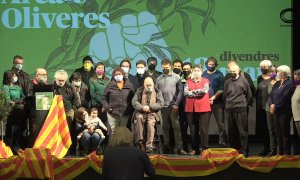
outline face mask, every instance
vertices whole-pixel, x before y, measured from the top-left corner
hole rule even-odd
[[[168,69],[163,69],[163,73],[165,74],[169,74],[170,70]]]
[[[294,80],[294,85],[296,86],[300,85],[300,80]]]
[[[86,71],[90,71],[92,66],[92,64],[90,63],[84,63],[84,70]]]
[[[114,78],[117,82],[121,82],[123,79],[123,75],[116,75],[118,76],[114,76]]]
[[[16,83],[18,81],[18,77],[16,76],[14,76],[13,79],[13,83]]]
[[[173,68],[173,72],[177,74],[180,74],[181,73],[181,69],[177,68]]]
[[[211,72],[215,71],[215,67],[207,66],[207,70]]]
[[[47,82],[47,77],[43,76],[39,78],[39,81],[42,83]]]
[[[15,68],[19,70],[19,71],[22,70],[23,64],[17,64],[16,63]]]
[[[265,69],[262,68],[261,70],[262,74],[267,74],[269,72],[267,71],[269,70]]]
[[[183,71],[183,75],[186,77],[188,77],[191,73],[191,71],[189,70],[187,71]]]
[[[104,74],[104,70],[103,69],[99,69],[97,70],[96,71],[97,75],[103,75]]]
[[[73,82],[74,86],[79,87],[81,86],[81,81],[77,81],[79,82]]]
[[[129,71],[129,68],[127,67],[122,67],[122,68],[127,75]]]
[[[283,76],[279,73],[277,73],[276,77],[277,79],[281,79],[282,77]]]
[[[237,75],[236,73],[230,73],[231,78],[234,79],[238,76]]]
[[[272,80],[273,79],[276,77],[276,73],[273,72],[269,74],[269,76]]]
[[[155,64],[150,64],[148,67],[149,70],[153,71],[155,68],[156,67]]]
[[[141,75],[144,74],[145,70],[145,68],[138,68],[137,71],[137,73]]]
[[[146,87],[145,89],[147,93],[149,93],[153,91],[153,88],[151,87]]]

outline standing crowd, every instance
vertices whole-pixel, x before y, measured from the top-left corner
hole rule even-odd
[[[246,156],[249,152],[248,143],[248,124],[249,108],[256,101],[256,134],[263,139],[264,147],[260,155],[291,155],[291,145],[290,124],[293,116],[295,127],[300,135],[300,70],[294,70],[293,77],[289,67],[285,65],[275,66],[268,59],[260,62],[261,75],[257,78],[257,86],[255,87],[249,74],[242,71],[236,61],[228,61],[228,72],[225,76],[217,69],[218,63],[214,57],[209,57],[205,64],[207,70],[203,71],[203,66],[179,60],[162,59],[161,64],[162,72],[157,71],[158,62],[156,58],[150,57],[146,60],[140,60],[135,63],[137,72],[135,75],[129,74],[132,67],[130,60],[124,59],[117,68],[113,69],[111,80],[107,76],[105,64],[101,62],[95,64],[90,56],[83,57],[83,66],[77,69],[69,76],[65,70],[55,71],[54,82],[48,82],[47,69],[37,68],[34,79],[30,79],[28,74],[23,71],[24,58],[18,55],[13,58],[13,68],[4,72],[2,90],[6,98],[10,100],[14,107],[7,120],[5,136],[5,143],[12,148],[14,154],[20,149],[32,146],[38,130],[36,125],[37,121],[34,111],[34,103],[27,100],[34,95],[34,85],[53,85],[53,94],[62,96],[68,123],[72,139],[72,145],[68,153],[74,156],[78,151],[80,155],[86,155],[91,152],[103,153],[103,148],[107,143],[107,139],[111,138],[119,127],[126,127],[131,130],[135,145],[147,153],[152,153],[158,148],[154,140],[159,135],[158,130],[161,125],[163,138],[162,149],[164,153],[176,153],[180,155],[197,155],[209,147],[209,125],[213,115],[218,127],[220,147],[233,147]],[[115,137],[113,144],[121,144]],[[128,153],[133,151],[131,147],[127,147]],[[128,132],[121,129],[121,132]],[[149,164],[147,159],[145,163]]]

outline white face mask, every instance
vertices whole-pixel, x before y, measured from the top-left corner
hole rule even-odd
[[[47,82],[47,77],[45,76],[43,76],[38,79],[43,82]]]
[[[74,80],[73,82],[74,86],[79,87],[81,86],[81,81],[75,82]]]
[[[145,70],[145,68],[138,68],[137,71],[137,73],[141,75],[144,74]]]
[[[115,82],[121,82],[123,79],[123,75],[117,75],[113,78],[117,81]]]
[[[21,64],[16,64],[15,67],[16,68],[20,71],[21,70],[22,70],[23,65]]]
[[[18,81],[18,77],[16,76],[14,76],[13,79],[13,83],[16,83]]]
[[[122,67],[122,68],[127,75],[129,72],[129,68],[127,67]]]

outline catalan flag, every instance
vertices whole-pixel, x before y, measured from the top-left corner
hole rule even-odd
[[[63,103],[62,96],[55,95],[53,101],[46,119],[40,132],[39,133],[34,145],[34,148],[46,148],[50,149],[52,155],[56,156],[56,157],[60,158],[64,157],[68,150],[71,144],[71,139],[65,112]]]
[[[9,146],[5,146],[7,145],[1,140],[0,141],[0,158],[7,158],[13,156],[13,154]]]

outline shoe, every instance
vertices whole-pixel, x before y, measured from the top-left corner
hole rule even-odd
[[[268,156],[273,156],[277,155],[277,154],[276,150],[271,150],[268,154]]]
[[[187,152],[180,148],[179,148],[177,152],[177,154],[182,155],[187,155]]]
[[[146,153],[152,153],[153,152],[153,148],[149,146],[150,147],[146,147]]]
[[[194,150],[191,151],[187,154],[190,155],[192,156],[196,155],[196,151]]]
[[[137,143],[137,147],[144,152],[145,152],[145,147],[142,141],[140,141]]]

